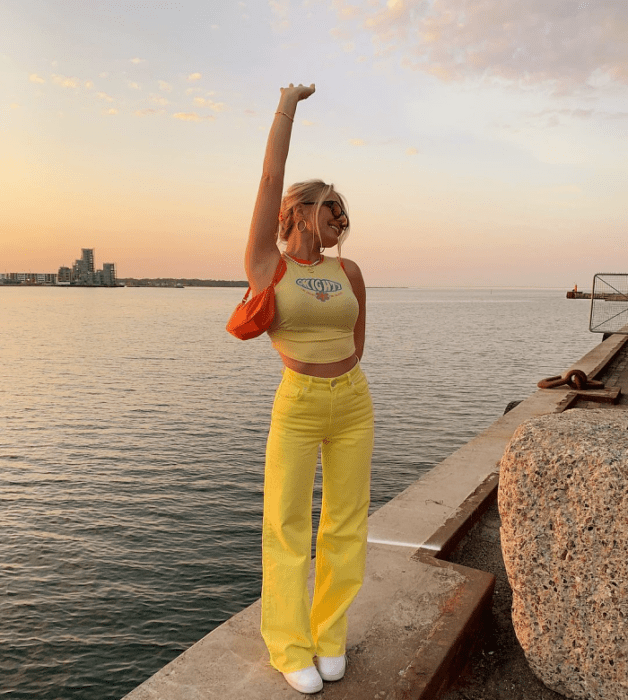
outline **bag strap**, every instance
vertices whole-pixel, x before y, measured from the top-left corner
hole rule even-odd
[[[282,256],[280,259],[273,278],[272,285],[275,286],[283,277],[287,269],[287,264]]]
[[[282,256],[278,263],[273,279],[271,283],[267,289],[271,286],[274,287],[283,277],[287,269],[287,265]],[[249,286],[245,295],[243,298],[241,303],[245,303],[251,291],[251,287]]]

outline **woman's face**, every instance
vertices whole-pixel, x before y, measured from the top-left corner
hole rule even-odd
[[[323,248],[331,248],[337,244],[339,238],[348,222],[346,215],[343,210],[339,199],[336,193],[331,192],[321,206],[318,217],[318,225],[322,241]],[[316,205],[312,205],[313,212]],[[315,239],[317,238],[314,232]]]

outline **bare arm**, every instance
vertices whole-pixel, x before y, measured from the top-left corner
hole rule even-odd
[[[361,360],[363,355],[365,342],[366,296],[366,292],[365,285],[361,271],[359,267],[355,262],[343,258],[346,273],[351,283],[353,291],[358,301],[359,307],[359,313],[354,330],[354,339],[357,357]]]
[[[248,280],[254,295],[266,287],[271,281],[280,256],[276,241],[278,221],[284,182],[285,165],[288,153],[293,121],[298,102],[310,96],[315,90],[314,83],[308,87],[301,85],[296,87],[291,83],[289,87],[281,89],[281,96],[269,135],[263,165],[263,170],[252,219],[245,256],[245,268]]]

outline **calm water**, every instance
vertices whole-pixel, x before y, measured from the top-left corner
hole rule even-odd
[[[266,337],[244,343],[224,332],[225,321],[242,294],[241,289],[112,289],[0,288],[0,696],[13,698],[117,700],[213,628],[259,596],[263,457],[272,399],[282,368]],[[540,378],[560,373],[602,339],[588,332],[588,302],[566,300],[564,290],[458,290],[370,289],[364,364],[374,397],[377,433],[373,465],[372,509],[376,509],[500,416],[509,401],[529,396]]]

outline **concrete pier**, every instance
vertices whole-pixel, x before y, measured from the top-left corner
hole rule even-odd
[[[344,680],[326,684],[322,693],[311,696],[342,700],[387,699],[435,700],[449,687],[462,669],[475,643],[481,639],[483,627],[490,610],[494,579],[492,575],[447,562],[446,557],[495,497],[498,480],[497,465],[515,429],[526,419],[571,407],[576,399],[587,400],[587,391],[574,399],[574,391],[568,387],[539,390],[370,516],[366,581],[349,613],[348,668]],[[260,606],[259,600],[214,630],[129,694],[123,700],[242,700],[272,700],[299,696],[268,663],[268,654],[259,632]],[[583,370],[591,379],[599,376],[628,341],[628,335],[612,335],[570,368]]]

